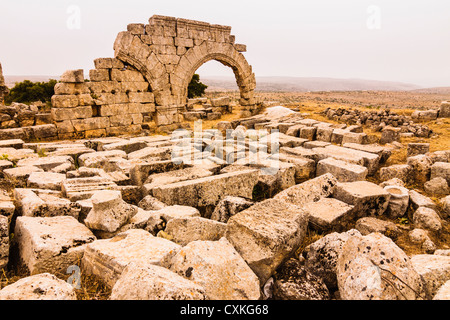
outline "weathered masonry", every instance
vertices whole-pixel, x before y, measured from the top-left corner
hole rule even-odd
[[[187,104],[187,87],[195,71],[203,64],[211,60],[219,61],[233,70],[240,93],[240,105],[244,107],[244,115],[248,116],[255,112],[256,104],[254,96],[255,76],[250,66],[242,53],[246,51],[246,45],[235,44],[235,36],[230,34],[231,27],[184,19],[154,15],[149,20],[149,24],[129,24],[126,31],[119,33],[114,44],[114,58],[99,58],[94,61],[95,69],[89,71],[90,82],[84,80],[83,70],[65,71],[55,89],[55,94],[52,98],[52,117],[57,127],[59,138],[88,137],[140,132],[142,123],[152,120],[159,126],[175,126],[180,123]]]

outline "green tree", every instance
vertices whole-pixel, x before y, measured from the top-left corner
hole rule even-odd
[[[47,82],[33,82],[29,80],[25,80],[22,82],[16,83],[14,87],[10,90],[9,94],[5,98],[5,102],[9,104],[13,102],[25,103],[36,102],[34,101],[50,102],[53,94],[54,96],[54,87],[58,81],[52,79]]]
[[[202,97],[200,96],[204,95],[205,91],[208,86],[200,82],[200,77],[198,74],[194,74],[188,86],[188,97],[189,99],[197,97]]]

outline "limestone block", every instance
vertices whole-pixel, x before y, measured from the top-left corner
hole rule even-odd
[[[48,157],[30,158],[22,159],[17,162],[17,167],[28,166],[33,166],[41,169],[45,171],[50,171],[55,168],[63,164],[69,164],[73,169],[74,165],[73,157],[67,156],[46,156]]]
[[[60,82],[56,84],[55,83],[54,92],[55,90],[55,95],[71,95],[88,94],[90,93],[89,88],[84,84],[86,83],[72,83]]]
[[[78,264],[85,250],[85,245],[94,241],[95,237],[89,229],[72,217],[66,216],[58,216],[54,217],[17,217],[14,234],[17,240],[20,258],[28,268],[32,275],[45,272],[55,273],[59,272],[65,274],[69,266]]]
[[[386,212],[390,217],[395,218],[404,216],[408,208],[409,202],[409,190],[403,187],[399,186],[387,186],[383,189],[390,194],[389,204]]]
[[[258,174],[258,170],[249,170],[245,171],[233,172],[214,176],[179,182],[153,188],[153,195],[161,201],[169,205],[177,204],[198,207],[202,207],[215,206],[224,196],[239,196],[248,198],[252,197],[253,189],[257,182]]]
[[[9,220],[7,216],[1,215],[0,216],[0,270],[7,267],[9,259],[10,244],[9,237]],[[1,290],[0,293],[1,295]]]
[[[420,228],[432,231],[439,232],[442,228],[442,224],[439,216],[436,211],[430,208],[424,207],[420,207],[413,213],[413,222],[416,228]]]
[[[56,108],[74,108],[79,106],[79,99],[77,95],[53,95],[51,99],[52,106]]]
[[[353,218],[353,206],[332,198],[323,198],[316,202],[307,203],[302,209],[304,211],[309,215],[309,223],[312,228],[323,231],[343,229],[346,224]]]
[[[317,177],[326,173],[330,173],[340,182],[347,182],[360,181],[365,180],[368,172],[367,168],[359,165],[349,163],[339,160],[332,158],[326,158],[326,159],[319,161],[317,165],[316,173]]]
[[[450,300],[450,280],[448,281],[446,281],[445,284],[440,287],[433,298],[433,300]],[[450,117],[450,111],[448,111],[447,115],[449,115],[446,117]],[[442,111],[442,107],[441,105],[441,109]],[[450,106],[450,103],[449,104]]]
[[[435,210],[436,208],[436,204],[429,198],[425,196],[414,190],[409,190],[410,200],[410,204],[414,211],[421,207],[426,207]]]
[[[168,222],[172,219],[178,219],[195,217],[199,217],[201,215],[200,214],[199,210],[193,207],[176,205],[168,206],[166,204],[166,206],[158,210],[157,212],[161,217],[164,221]]]
[[[99,190],[106,190],[111,189],[117,186],[116,184],[109,179],[101,177],[90,177],[86,178],[81,178],[67,179],[62,182],[62,191],[65,196],[74,202],[80,200],[84,200],[90,198],[93,194]]]
[[[16,167],[12,168],[3,170],[4,174],[10,179],[14,181],[17,186],[26,186],[26,183],[29,176],[32,172],[42,172],[44,171],[40,168],[34,166],[28,165],[30,166],[26,166]]]
[[[361,234],[365,236],[374,232],[380,233],[390,238],[394,239],[401,234],[401,230],[393,222],[379,219],[372,217],[364,217],[357,220],[355,227]]]
[[[111,80],[110,77],[109,69],[92,69],[89,71],[89,75],[90,81],[109,81]]]
[[[92,210],[89,213],[84,222],[90,229],[99,230],[110,232],[114,232],[122,226],[132,217],[137,213],[137,208],[130,205],[124,201],[123,202],[122,196],[120,191],[110,190],[102,190],[94,193],[91,199],[93,206]]]
[[[446,179],[448,184],[450,184],[450,163],[442,162],[435,162],[431,167],[431,172],[430,179],[437,178],[435,177],[440,177]]]
[[[196,167],[188,168],[161,173],[156,173],[149,176],[143,186],[143,190],[144,194],[152,194],[154,188],[177,182],[202,178],[212,176],[213,174],[211,171],[204,169]]]
[[[112,69],[111,72],[111,80],[115,81],[124,82],[144,82],[145,80],[141,73],[137,71],[133,70],[126,70]]]
[[[322,279],[314,274],[309,270],[296,258],[291,258],[283,264],[281,268],[277,272],[273,286],[273,298],[276,300],[329,300],[330,296],[329,291]]]
[[[407,148],[407,157],[410,157],[422,154],[425,154],[429,152],[430,143],[408,143]]]
[[[100,129],[104,129],[109,127],[110,126],[109,119],[108,117],[94,117],[92,118],[91,118],[72,120],[72,124],[75,130],[79,132],[83,131]]]
[[[260,283],[257,277],[227,239],[223,238],[218,241],[194,241],[165,258],[163,262],[163,266],[205,288],[206,294],[210,300],[256,300],[260,298]]]
[[[446,283],[450,277],[450,256],[423,254],[420,255],[415,255],[411,257],[411,262],[419,275],[423,278],[425,283],[425,287],[429,297],[432,297],[436,294],[440,287]]]
[[[207,298],[203,287],[191,281],[186,279],[174,272],[162,267],[150,264],[131,262],[127,266],[123,271],[120,277],[114,286],[111,293],[110,300],[204,300]]]
[[[0,300],[77,300],[75,289],[72,285],[65,281],[57,278],[56,276],[49,273],[43,273],[30,276],[20,279],[14,283],[7,286],[0,291]]]
[[[61,183],[67,176],[64,174],[49,172],[32,172],[27,180],[27,187],[32,188],[46,189],[55,190],[61,190]]]
[[[441,104],[439,112],[439,117],[450,117],[450,102],[448,101],[443,101]]]
[[[431,168],[433,164],[431,158],[423,154],[412,156],[407,158],[407,163],[411,168],[411,175],[413,180],[417,183],[422,184],[429,180],[431,172]]]
[[[94,275],[100,278],[106,284],[112,288],[122,273],[126,266],[132,262],[142,262],[156,265],[160,265],[161,261],[165,255],[182,247],[168,240],[161,238],[152,236],[149,232],[139,229],[130,229],[110,239],[97,240],[87,245],[82,260],[81,266],[85,273]]]
[[[229,196],[227,196],[220,201],[215,208],[210,219],[225,223],[229,220],[229,218],[233,216],[239,212],[244,210],[248,208],[255,203],[244,198]]]
[[[280,200],[302,207],[307,203],[317,201],[332,194],[337,182],[336,178],[328,173],[321,176],[291,187],[277,194],[274,199]]]
[[[345,243],[352,235],[361,235],[357,230],[352,229],[348,231],[341,233],[334,232],[326,235],[320,239],[307,246],[304,252],[304,255],[306,259],[305,265],[309,270],[322,279],[330,290],[334,290],[337,289],[336,267],[339,255]]]
[[[131,92],[128,94],[129,100],[132,103],[153,103],[154,101],[154,94],[151,92]]]
[[[382,188],[377,185],[367,181],[355,181],[357,182],[338,183],[333,193],[333,197],[348,204],[353,205],[356,217],[371,216],[382,215],[386,210],[389,204],[390,194]]]
[[[227,224],[226,237],[233,245],[239,253],[260,279],[260,283],[265,283],[282,262],[296,250],[305,236],[308,223],[308,215],[302,211],[299,207],[279,199],[269,199],[258,203],[245,210],[240,212],[229,219]]]
[[[390,180],[394,178],[397,178],[406,183],[410,182],[411,176],[410,174],[412,169],[408,164],[398,164],[396,165],[392,165],[388,167],[384,167],[380,168],[379,175],[381,181],[385,181]]]
[[[200,217],[190,217],[186,218],[177,218],[169,220],[164,231],[174,242],[184,246],[193,241],[201,240],[204,241],[216,241],[224,236],[226,228],[226,224],[221,222],[216,221]]]
[[[53,120],[59,122],[60,121],[76,119],[80,119],[91,118],[93,114],[91,106],[79,106],[81,107],[67,108],[52,108],[51,111],[51,115]]]
[[[338,258],[336,271],[338,283],[339,291],[343,300],[368,300],[372,299],[387,300],[418,299],[423,297],[423,284],[420,276],[415,270],[413,264],[405,253],[390,239],[379,233],[372,233],[366,236],[352,236],[346,241]]]
[[[73,83],[83,83],[84,81],[84,73],[82,69],[79,69],[75,70],[68,70],[64,72],[60,78],[60,82]]]

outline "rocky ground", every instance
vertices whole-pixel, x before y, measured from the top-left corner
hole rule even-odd
[[[0,265],[4,270],[1,280],[0,299],[267,299],[285,300],[372,299],[450,299],[450,191],[450,149],[435,150],[431,142],[406,140],[393,130],[384,130],[375,135],[364,123],[347,124],[337,119],[318,118],[283,107],[271,107],[261,114],[248,118],[214,122],[213,129],[198,131],[179,131],[169,135],[117,137],[51,142],[25,142],[19,139],[1,140]],[[393,163],[389,160],[401,150],[405,150],[404,160]]]

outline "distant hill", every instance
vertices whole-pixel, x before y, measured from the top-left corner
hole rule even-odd
[[[426,88],[413,90],[413,92],[420,93],[440,94],[450,95],[450,87],[436,87],[432,88]]]
[[[414,84],[395,82],[358,79],[340,79],[330,78],[308,77],[256,77],[256,91],[263,91],[299,92],[318,91],[358,91],[363,90],[386,91],[405,91],[421,89],[422,87]],[[201,77],[201,81],[209,86],[208,91],[233,90],[237,90],[235,79],[230,77]]]
[[[450,87],[434,88],[424,88],[414,84],[398,82],[381,81],[358,79],[343,79],[312,77],[256,77],[257,86],[256,91],[269,92],[277,91],[282,92],[346,91],[409,91],[413,90],[419,93],[441,93],[446,94],[450,93]],[[213,77],[201,77],[201,81],[209,86],[207,91],[233,91],[238,89],[234,77],[219,76]],[[47,81],[52,78],[58,80],[60,76],[11,76],[5,75],[5,82],[7,86],[11,88],[17,82],[28,80],[35,82],[40,81]]]

